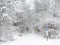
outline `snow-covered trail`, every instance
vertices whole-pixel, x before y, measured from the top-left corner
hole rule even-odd
[[[0,45],[60,45],[60,40],[51,40],[45,41],[47,40],[43,39],[40,37],[34,34],[29,34],[21,37],[19,37],[14,41],[12,41],[1,44]]]

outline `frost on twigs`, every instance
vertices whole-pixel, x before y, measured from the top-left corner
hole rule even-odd
[[[42,38],[51,39],[56,39],[60,38],[60,12],[59,8],[60,10],[58,3],[57,2],[59,1],[55,0],[39,0],[35,1],[37,0],[31,0],[33,1],[29,0],[30,1],[24,0],[0,0],[0,41],[5,42],[3,41],[8,41],[16,39],[13,37],[18,36],[22,36],[23,34],[34,33],[38,35],[44,37]]]
[[[60,24],[58,24],[52,20],[46,21],[48,20],[43,20],[41,24],[40,22],[40,27],[38,24],[35,28],[35,33],[43,37],[43,38],[50,39],[58,39],[59,36],[57,35],[60,35],[59,32],[60,32],[59,28],[60,30],[60,25],[59,27]]]

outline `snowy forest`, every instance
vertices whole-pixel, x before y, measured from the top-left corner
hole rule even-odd
[[[11,41],[14,40],[14,36],[16,35],[17,36],[23,36],[24,34],[33,33],[38,35],[46,39],[60,39],[60,0],[0,0],[0,42],[10,41],[11,39]]]

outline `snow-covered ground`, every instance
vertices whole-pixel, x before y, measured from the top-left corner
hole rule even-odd
[[[48,40],[48,41],[44,39],[37,35],[33,34],[29,34],[25,35],[21,37],[16,37],[18,38],[14,41],[12,41],[0,44],[1,45],[60,45],[60,40]]]

